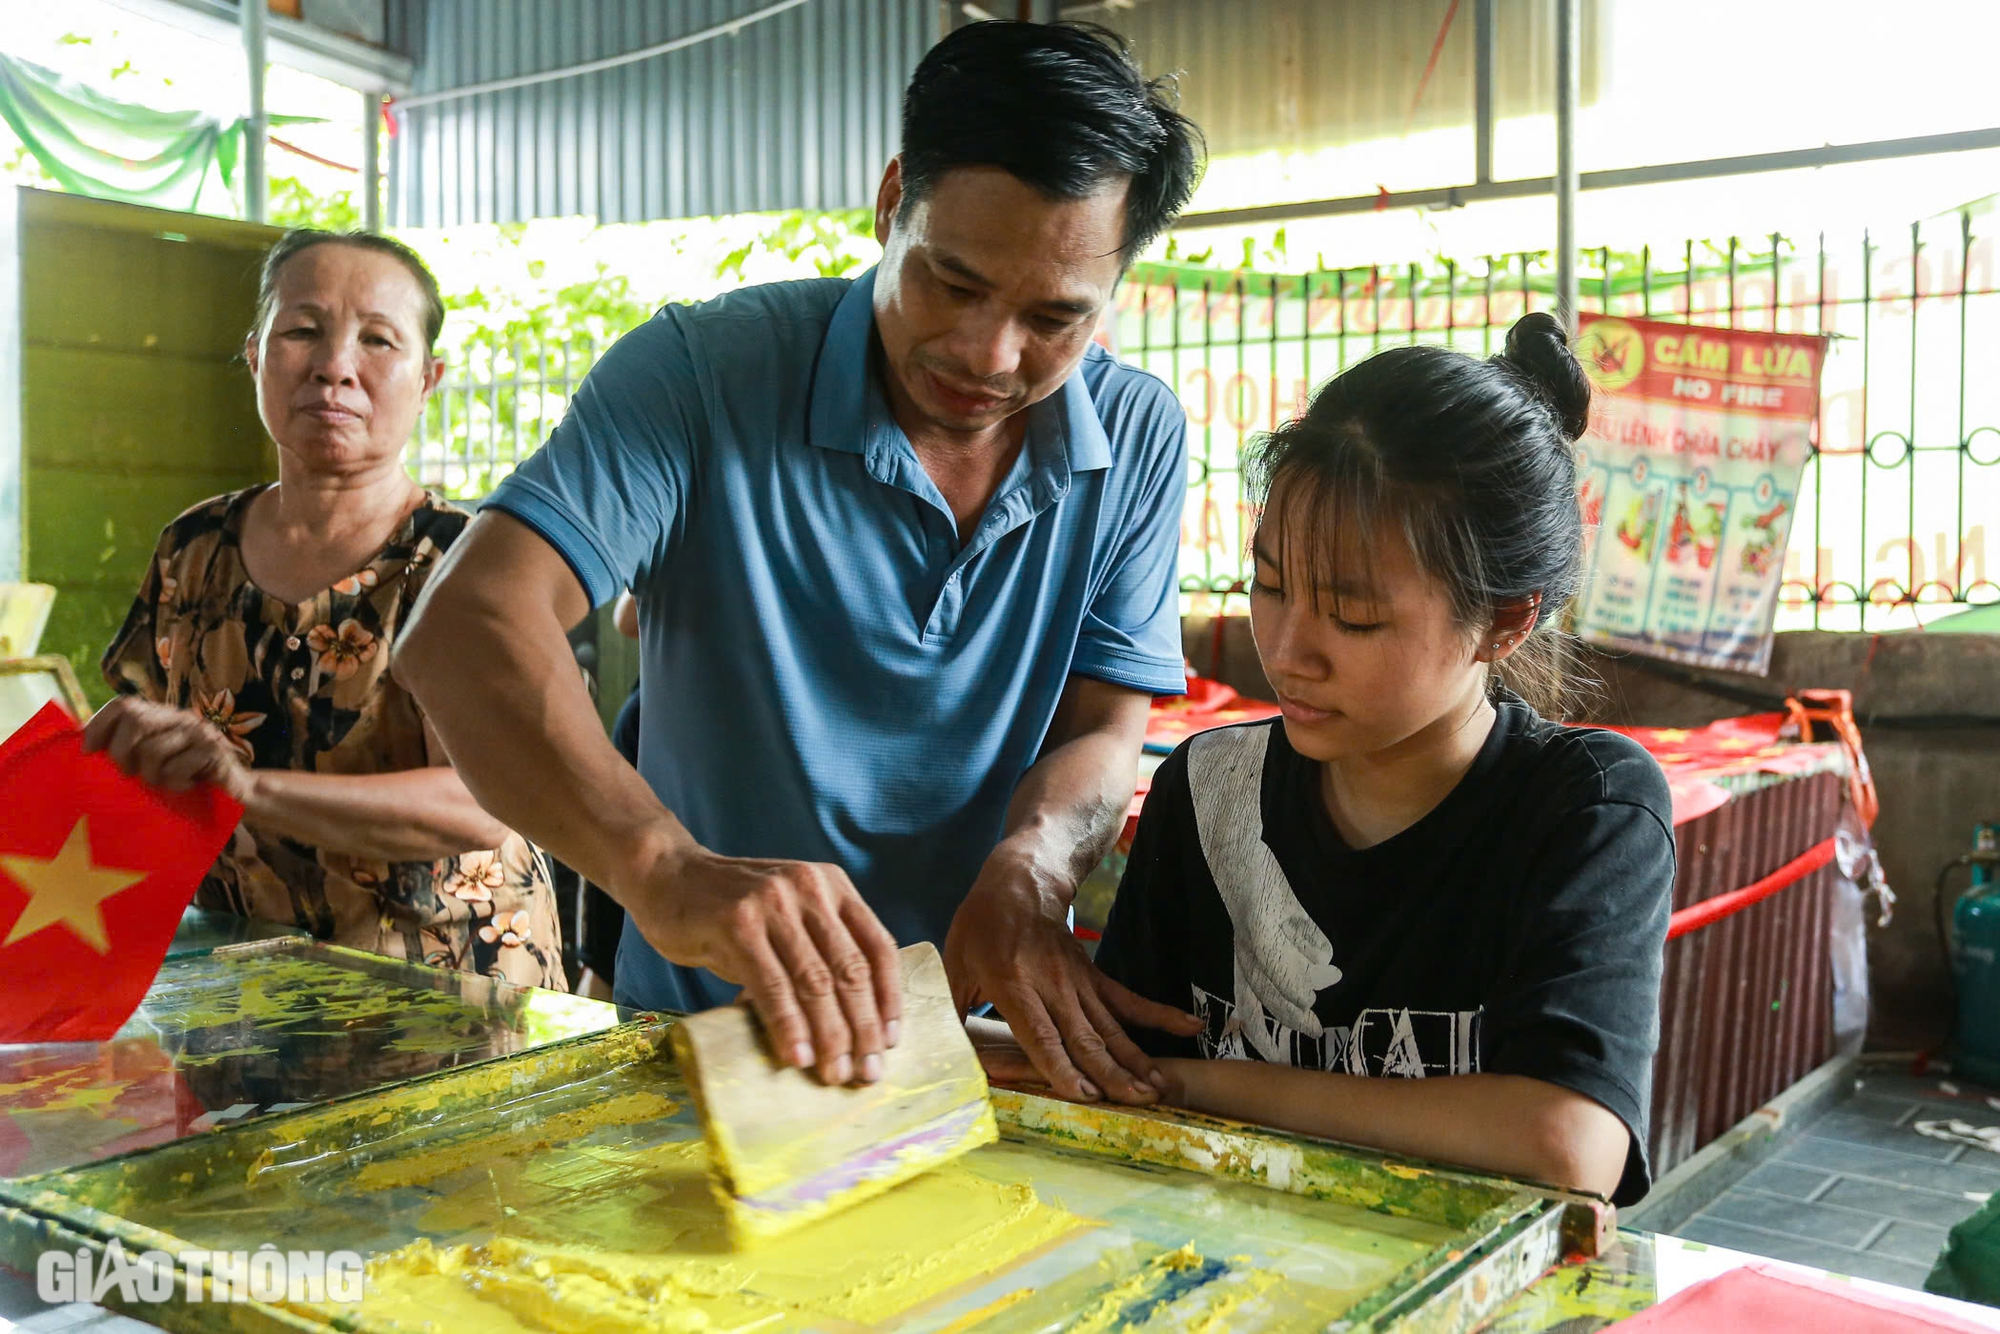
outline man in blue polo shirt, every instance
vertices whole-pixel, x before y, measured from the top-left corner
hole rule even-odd
[[[1091,336],[1126,266],[1187,201],[1198,170],[1198,136],[1105,33],[1063,25],[980,23],[951,34],[922,61],[905,95],[902,153],[885,170],[875,217],[884,259],[863,277],[750,287],[696,307],[669,306],[618,342],[589,375],[548,444],[502,484],[431,581],[395,661],[481,803],[608,890],[629,912],[616,970],[618,999],[643,1008],[704,1009],[746,990],[782,1055],[833,1082],[877,1078],[901,1010],[893,941],[940,941],[960,1007],[993,1002],[1064,1096],[1150,1102],[1158,1075],[1124,1024],[1192,1031],[1192,1017],[1138,998],[1096,972],[1065,928],[1070,898],[1124,819],[1150,695],[1183,689],[1175,564],[1185,480],[1185,419],[1170,389],[1095,348]],[[637,775],[606,740],[568,658],[564,629],[629,585],[641,605],[642,721]]]

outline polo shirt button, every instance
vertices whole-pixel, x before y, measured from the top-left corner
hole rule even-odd
[[[304,668],[294,667],[291,672],[291,678],[295,680],[301,679],[304,675]]]
[[[295,651],[299,649],[302,641],[298,636],[289,636],[286,641],[286,647],[290,650]]]

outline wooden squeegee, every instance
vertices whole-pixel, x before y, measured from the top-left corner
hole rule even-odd
[[[904,994],[900,1043],[884,1053],[884,1078],[872,1085],[826,1086],[808,1071],[779,1064],[750,1008],[735,1004],[688,1017],[673,1026],[672,1044],[697,1109],[711,1161],[711,1178],[737,1245],[777,1236],[856,1204],[998,1138],[987,1080],[957,1012],[939,953],[928,943],[900,950]]]

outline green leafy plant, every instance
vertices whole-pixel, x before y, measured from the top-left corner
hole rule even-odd
[[[447,324],[440,350],[447,360],[448,377],[426,412],[418,470],[423,480],[455,498],[481,498],[547,437],[585,373],[612,341],[647,318],[654,306],[634,293],[628,279],[599,262],[594,279],[551,288],[539,284],[547,265],[518,253],[526,242],[526,228],[506,225],[498,230],[502,249],[517,252],[493,267],[496,275],[523,273],[527,284],[491,280],[469,290],[445,293]]]
[[[337,231],[354,229],[360,225],[360,214],[353,191],[322,195],[315,193],[297,177],[273,176],[269,178],[268,220],[274,225],[282,227],[307,227]]]
[[[704,299],[720,288],[784,278],[854,276],[878,255],[869,209],[827,213],[796,211],[746,218],[646,224],[647,241],[687,259],[669,282],[679,290],[641,290],[629,274],[599,260],[582,281],[573,255],[560,255],[549,247],[579,243],[573,231],[559,242],[532,224],[510,224],[441,243],[469,248],[477,263],[454,266],[475,279],[445,292],[447,324],[439,345],[448,367],[446,379],[427,410],[413,464],[421,481],[457,499],[482,498],[548,437],[583,376],[612,342],[666,304]]]
[[[873,240],[873,212],[865,208],[827,213],[795,211],[773,215],[771,226],[725,255],[717,267],[717,276],[746,280],[745,267],[754,255],[764,252],[777,254],[789,261],[811,263],[821,277],[846,276],[868,263],[864,248],[853,244],[858,239]]]

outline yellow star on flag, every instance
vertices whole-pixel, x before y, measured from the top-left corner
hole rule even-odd
[[[1755,748],[1757,743],[1749,739],[1738,737],[1728,737],[1716,742],[1718,749],[1730,751],[1741,751]]]
[[[101,866],[92,862],[86,817],[79,817],[54,859],[0,853],[0,869],[29,895],[29,901],[0,946],[9,945],[44,928],[61,924],[101,955],[110,949],[101,902],[147,878],[148,872]]]
[[[1688,740],[1692,733],[1686,729],[1672,728],[1661,728],[1653,730],[1653,737],[1658,743],[1675,744]]]

